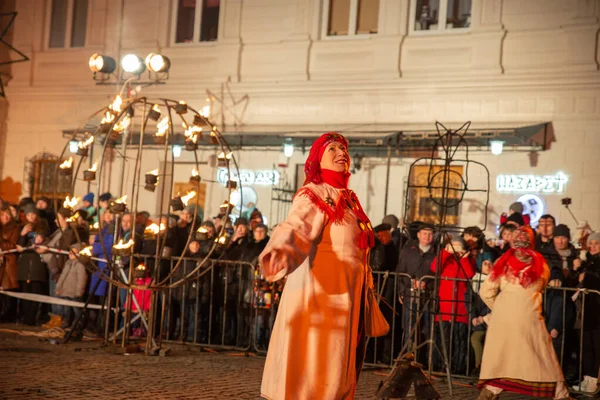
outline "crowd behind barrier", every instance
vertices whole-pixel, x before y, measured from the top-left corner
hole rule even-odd
[[[18,207],[0,204],[0,318],[4,321],[72,328],[85,302],[92,304],[81,323],[85,333],[117,340],[120,335],[143,338],[152,330],[155,342],[163,340],[248,351],[266,352],[286,278],[274,283],[263,280],[256,261],[269,240],[268,231],[256,209],[232,222],[220,214],[210,220],[193,220],[194,210],[186,207],[179,215],[151,220],[147,212],[115,214],[110,209],[111,194],[100,195],[99,211],[93,207],[93,197],[88,194],[83,207],[76,211],[63,208],[55,215],[48,205],[48,199],[40,199],[36,204],[26,201]],[[400,354],[415,352],[418,361],[433,371],[444,372],[446,367],[440,350],[445,349],[451,374],[477,376],[481,362],[487,327],[493,317],[478,295],[481,284],[486,279],[495,260],[510,248],[512,231],[527,221],[514,203],[503,219],[498,238],[489,238],[477,227],[466,228],[461,234],[448,234],[440,238],[431,225],[414,222],[401,231],[397,217],[387,216],[375,229],[377,241],[369,256],[376,289],[381,298],[380,307],[391,327],[387,336],[370,339],[367,348],[366,365],[391,366]],[[596,391],[600,356],[600,319],[597,311],[600,304],[600,234],[583,227],[575,248],[568,226],[556,223],[552,215],[544,215],[537,226],[536,250],[542,254],[549,268],[548,286],[544,294],[543,312],[548,331],[568,381],[583,391]],[[113,244],[134,239],[133,257],[111,253]],[[87,245],[95,262],[94,268],[76,255]],[[156,236],[144,235],[150,225],[164,226]],[[136,285],[131,290],[121,283],[130,282]],[[148,285],[160,290],[145,290]]]

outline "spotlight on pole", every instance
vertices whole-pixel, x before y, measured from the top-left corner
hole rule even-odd
[[[145,60],[145,64],[149,71],[154,72],[168,72],[170,66],[170,62],[169,58],[160,54],[154,53],[150,53]]]
[[[79,148],[78,147],[79,142],[75,140],[71,140],[69,143],[69,149],[70,153],[76,154],[77,153]]]
[[[288,158],[292,156],[294,151],[294,147],[293,143],[284,143],[284,153],[285,157],[289,157]]]
[[[141,58],[134,54],[126,54],[121,61],[121,65],[124,71],[134,74],[138,75],[144,72],[146,68],[145,64]]]
[[[178,158],[181,156],[182,150],[182,146],[178,145],[174,145],[172,148],[173,156],[174,158]]]
[[[115,71],[116,67],[116,62],[114,58],[102,55],[97,52],[90,57],[89,62],[89,67],[92,72],[98,72],[105,73],[109,74]]]
[[[504,141],[498,140],[492,140],[491,142],[490,140],[491,152],[494,155],[498,155],[502,154],[503,150],[503,145]]]

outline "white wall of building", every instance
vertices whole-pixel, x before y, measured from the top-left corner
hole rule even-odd
[[[4,146],[0,153],[0,180],[23,181],[23,159],[41,151],[59,154],[65,143],[61,130],[80,127],[91,113],[109,103],[117,90],[113,87],[96,86],[87,67],[88,58],[95,51],[118,58],[129,51],[144,55],[154,50],[171,57],[172,67],[168,84],[144,89],[142,95],[182,99],[197,107],[204,105],[208,90],[219,96],[226,89],[226,111],[216,101],[212,115],[225,131],[247,132],[360,131],[431,129],[436,119],[455,129],[470,119],[474,128],[513,127],[552,121],[557,139],[550,150],[540,153],[537,167],[531,167],[527,153],[506,151],[499,157],[481,151],[472,156],[489,167],[491,181],[489,227],[517,196],[497,192],[494,187],[497,174],[525,174],[547,175],[562,171],[570,177],[564,194],[544,196],[548,210],[562,222],[575,226],[567,211],[560,204],[560,197],[573,197],[572,212],[600,230],[600,170],[597,159],[600,149],[600,0],[473,0],[471,29],[459,32],[411,32],[411,0],[380,0],[378,34],[364,37],[328,37],[323,34],[323,0],[221,0],[219,38],[215,42],[173,45],[174,0],[90,0],[86,46],[78,49],[47,49],[48,0],[17,0],[17,17],[13,45],[28,54],[32,61],[12,66],[12,79],[8,87],[8,121],[0,126]],[[383,215],[385,175],[385,160],[367,160],[351,182],[373,221],[377,224]],[[411,159],[393,160],[388,212],[403,214],[404,185]],[[281,159],[278,151],[242,152],[237,153],[242,169],[269,169]],[[463,204],[461,225],[482,224],[481,213]],[[225,199],[219,188],[208,186],[207,195],[209,214]],[[268,190],[260,188],[258,208],[269,216]],[[156,210],[156,197],[146,193],[139,208]],[[288,173],[294,176],[294,164],[304,162],[298,153],[290,163]],[[233,103],[247,95],[247,102]]]

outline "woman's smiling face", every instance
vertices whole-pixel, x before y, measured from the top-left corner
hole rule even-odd
[[[347,148],[341,143],[337,141],[333,141],[327,145],[323,154],[320,164],[321,169],[326,169],[331,170],[337,172],[347,172],[349,168],[350,162],[350,157]]]

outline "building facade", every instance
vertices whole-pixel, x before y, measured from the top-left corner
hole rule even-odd
[[[587,220],[592,227],[600,230],[600,169],[597,162],[600,149],[600,0],[117,0],[15,0],[17,16],[11,43],[30,57],[30,62],[13,65],[2,112],[8,118],[0,127],[0,196],[14,200],[26,195],[31,186],[25,160],[41,152],[60,155],[69,140],[62,133],[83,126],[90,114],[111,102],[117,92],[116,86],[96,86],[87,62],[94,52],[120,59],[124,54],[158,52],[171,58],[171,67],[167,84],[143,88],[141,95],[181,99],[200,109],[209,98],[212,104],[211,115],[224,132],[288,134],[336,130],[354,135],[434,129],[435,120],[455,129],[470,120],[474,129],[512,128],[551,122],[555,140],[548,149],[533,155],[506,147],[501,155],[492,155],[488,148],[472,149],[469,157],[487,166],[490,181],[488,221],[484,218],[486,198],[479,193],[456,207],[459,225],[485,225],[491,231],[511,203],[525,193],[538,214],[540,200],[559,221],[576,226],[561,198],[572,198],[571,210],[579,220]],[[409,168],[414,159],[394,157],[391,162],[386,202],[387,159],[383,157],[364,158],[350,182],[376,225],[386,212],[403,216]],[[234,151],[241,168],[253,171],[277,171],[282,180],[296,187],[296,171],[306,156],[297,151],[289,158],[282,155],[282,148],[255,150],[243,147]],[[258,208],[275,224],[280,218],[272,187],[252,182]],[[222,184],[207,182],[204,203],[206,214],[215,213],[227,193]],[[190,157],[184,153],[176,164],[172,184],[188,179]],[[218,170],[210,160],[210,150],[200,156],[206,162],[203,179],[217,181]],[[146,194],[138,207],[154,213],[158,207],[158,194]],[[471,170],[474,186],[487,186],[488,172]],[[158,159],[150,155],[142,168],[152,169]],[[532,176],[539,180],[537,187],[521,183]],[[117,188],[104,181],[100,190]],[[87,189],[78,183],[78,194]],[[128,169],[127,162],[114,167]]]

